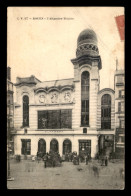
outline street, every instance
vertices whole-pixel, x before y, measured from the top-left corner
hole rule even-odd
[[[11,177],[13,177],[15,181],[8,181],[7,184],[7,188],[10,189],[123,189],[124,187],[124,179],[120,178],[120,173],[119,171],[121,167],[122,169],[123,163],[121,162],[114,163],[110,162],[108,166],[101,166],[101,164],[96,161],[97,160],[91,162],[87,165],[84,163],[80,163],[80,165],[75,165],[74,166],[72,162],[63,162],[61,167],[57,167],[53,168],[52,167],[44,168],[44,164],[42,160],[38,163],[37,161],[32,162],[31,160],[23,160],[19,163],[15,160],[11,160]],[[92,169],[92,165],[94,165],[95,164],[99,169],[99,177],[95,176]]]

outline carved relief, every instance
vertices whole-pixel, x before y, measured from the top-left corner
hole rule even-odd
[[[40,96],[39,94],[39,102],[41,103],[45,103],[45,97],[42,93]]]
[[[71,93],[69,92],[65,92],[64,94],[64,98],[65,102],[71,102]]]
[[[36,94],[35,97],[35,103],[38,104],[45,104],[46,102],[46,94],[44,92],[40,92]]]
[[[51,96],[51,103],[58,103],[58,94],[55,92],[53,92]]]

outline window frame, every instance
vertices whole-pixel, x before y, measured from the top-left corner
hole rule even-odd
[[[104,129],[111,129],[111,101],[112,103],[111,95],[109,94],[104,94],[101,98],[101,127],[102,131]]]
[[[90,89],[90,73],[88,71],[84,71],[83,73],[82,71],[81,78],[81,127],[89,126],[89,105],[90,101],[89,103]],[[82,106],[85,105],[84,107]],[[85,118],[85,123],[84,121]]]
[[[28,95],[25,95],[23,96],[22,101],[23,101],[23,127],[29,127],[29,96]],[[27,100],[25,101],[24,98],[27,97]],[[27,122],[24,121],[27,120]],[[25,108],[27,109],[25,110]],[[25,103],[26,102],[26,103]],[[27,107],[27,108],[26,107]]]
[[[63,109],[59,110],[45,110],[37,111],[37,126],[39,130],[52,129],[72,129],[72,109]],[[47,113],[47,124],[46,128],[42,127],[40,129],[39,122],[39,112]],[[63,125],[62,121],[63,119],[67,119],[65,120],[70,122],[66,124],[65,122]],[[57,126],[55,126],[54,121],[57,121]],[[56,117],[56,119],[52,119],[55,117]],[[48,123],[51,122],[53,123],[50,124]],[[52,115],[53,113],[54,115],[54,116]],[[57,113],[58,115],[55,114]],[[49,119],[50,117],[50,121]],[[63,126],[64,125],[66,126]]]

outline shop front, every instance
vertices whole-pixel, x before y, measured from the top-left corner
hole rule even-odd
[[[79,155],[82,157],[86,156],[88,153],[91,158],[91,140],[79,140]]]

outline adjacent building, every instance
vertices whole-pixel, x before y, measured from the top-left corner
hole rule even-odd
[[[77,41],[76,58],[71,60],[74,68],[74,78],[50,81],[41,81],[34,76],[23,78],[17,77],[15,86],[16,88],[16,101],[14,115],[14,126],[17,131],[14,135],[15,154],[25,155],[29,156],[36,155],[38,151],[43,153],[51,151],[49,150],[58,151],[62,155],[68,152],[76,151],[78,154],[83,153],[90,153],[91,157],[95,157],[99,151],[101,153],[105,152],[109,154],[115,150],[115,92],[113,89],[107,88],[100,90],[100,77],[99,73],[102,68],[102,61],[99,53],[97,37],[95,32],[90,29],[86,29],[79,34]]]
[[[14,145],[13,136],[12,134],[14,130],[13,131],[14,127],[14,100],[13,96],[14,92],[13,87],[13,83],[11,81],[11,68],[9,67],[7,67],[7,130],[8,136],[7,140],[8,138],[10,145],[10,151],[13,155],[14,151]]]
[[[115,75],[115,79],[114,83],[115,87],[115,115],[116,131],[115,146],[115,150],[117,157],[123,158],[125,153],[125,82],[124,71],[122,70],[116,70]]]

